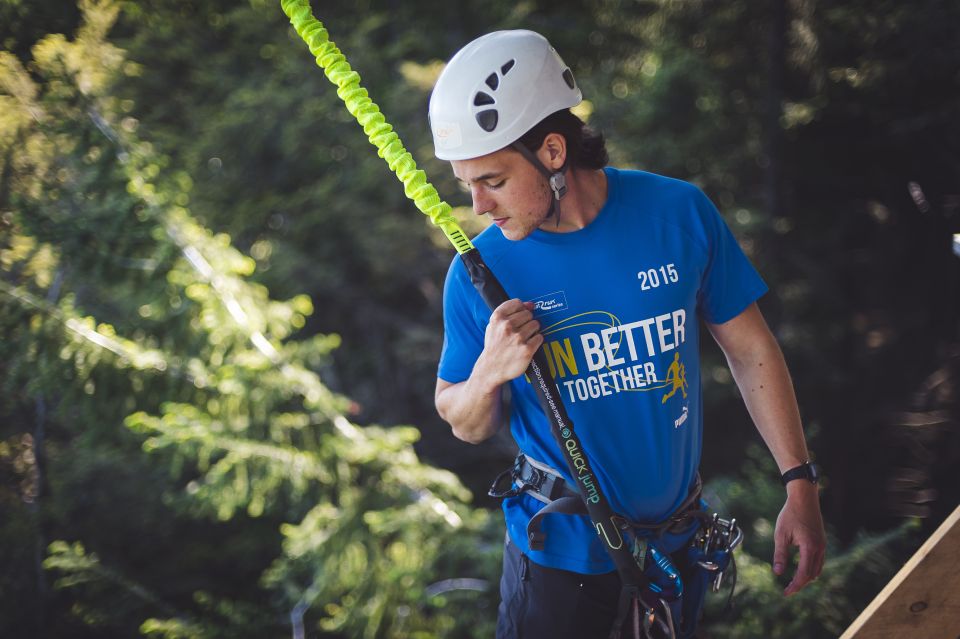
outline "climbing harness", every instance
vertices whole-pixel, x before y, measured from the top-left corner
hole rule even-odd
[[[304,41],[329,80],[337,86],[337,94],[360,124],[371,143],[404,185],[405,194],[445,234],[460,256],[475,288],[491,310],[510,298],[452,215],[450,205],[442,201],[422,170],[418,170],[412,157],[361,84],[359,76],[350,66],[345,57],[330,39],[326,29],[312,14],[308,0],[281,0],[281,6],[297,33]],[[623,585],[621,607],[627,606],[634,614],[634,636],[639,638],[641,629],[647,639],[675,639],[676,634],[668,603],[657,595],[651,580],[637,563],[630,538],[625,539],[616,516],[597,481],[596,492],[585,505],[590,518],[615,565]],[[539,350],[526,370],[572,476],[595,478],[592,467],[570,420],[544,354]],[[579,92],[567,68],[560,76],[579,101]],[[557,193],[563,188],[560,180],[551,181],[552,190]],[[621,637],[619,622],[610,637]],[[510,73],[507,64],[501,73]],[[575,459],[572,451],[580,451]]]
[[[708,515],[701,497],[702,482],[698,474],[693,488],[687,497],[670,517],[657,524],[641,523],[619,515],[617,522],[625,539],[632,539],[632,551],[637,565],[642,567],[650,580],[649,588],[658,598],[658,607],[650,614],[643,615],[631,598],[622,594],[618,608],[617,629],[627,622],[635,637],[688,637],[695,628],[708,589],[717,592],[727,574],[731,574],[728,608],[735,588],[736,570],[733,552],[742,542],[743,534],[735,519],[721,519],[718,514]],[[488,495],[499,500],[525,494],[545,504],[527,523],[527,539],[530,551],[543,551],[546,538],[541,526],[544,516],[551,514],[586,515],[587,509],[581,494],[555,469],[520,452],[512,465],[497,476],[488,490]],[[680,554],[687,572],[682,578],[671,556],[660,550],[656,540],[667,534],[692,534],[689,544],[674,552],[675,557]],[[691,530],[695,522],[699,524],[695,531]]]
[[[526,493],[547,505],[533,516],[527,526],[528,542],[531,550],[538,551],[543,549],[546,536],[542,531],[542,519],[549,514],[588,515],[586,505],[580,493],[570,486],[557,470],[520,452],[512,466],[499,474],[487,492],[490,497],[501,499]],[[702,481],[697,474],[694,488],[673,514],[661,523],[653,524],[637,522],[621,515],[616,515],[616,523],[622,531],[642,531],[644,536],[658,538],[665,533],[681,533],[689,530],[696,519],[704,519],[707,515],[700,509],[701,503]],[[510,487],[504,490],[500,487],[506,478],[512,479]]]

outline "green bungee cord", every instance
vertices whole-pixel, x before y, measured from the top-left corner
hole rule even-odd
[[[444,233],[456,249],[474,287],[491,311],[510,298],[501,284],[451,214],[451,206],[442,201],[422,170],[418,170],[412,157],[365,90],[359,84],[359,75],[351,69],[344,56],[330,39],[325,28],[312,14],[308,0],[281,0],[282,8],[330,81],[337,86],[337,93],[349,111],[357,120],[380,155],[403,183],[407,197]],[[598,483],[595,494],[583,504],[619,573],[623,587],[620,601],[629,602],[632,610],[641,611],[648,638],[651,624],[665,625],[661,616],[670,614],[666,603],[652,590],[650,581],[637,562],[632,552],[632,543],[622,535],[617,516]],[[568,415],[545,353],[542,349],[534,354],[526,372],[572,477],[593,476],[592,466]],[[676,636],[671,630],[664,635],[672,639]],[[612,636],[620,636],[618,624]]]
[[[361,87],[359,74],[351,68],[345,57],[331,40],[322,23],[313,16],[308,0],[281,0],[281,6],[297,33],[304,41],[329,80],[337,87],[337,94],[360,124],[377,151],[403,184],[405,195],[441,230],[461,255],[475,247],[452,215],[450,205],[441,199],[433,185],[428,182],[425,172],[418,169],[413,157],[404,147],[398,136],[374,102],[370,99],[367,90]]]

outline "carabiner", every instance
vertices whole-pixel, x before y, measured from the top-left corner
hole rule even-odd
[[[488,490],[488,496],[498,499],[502,499],[517,496],[522,490],[514,485],[513,477],[516,469],[512,467],[501,472],[495,479]],[[498,486],[505,477],[510,477],[510,487],[506,490],[499,490]]]
[[[658,600],[667,620],[665,622],[656,611],[652,609],[645,609],[643,627],[645,639],[676,639],[675,629],[673,623],[672,614],[668,604],[662,598]],[[652,632],[654,629],[659,630],[661,634],[656,636]]]

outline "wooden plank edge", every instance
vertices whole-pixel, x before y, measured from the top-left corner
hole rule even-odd
[[[852,639],[878,610],[879,610],[920,563],[940,541],[960,520],[960,506],[958,506],[924,543],[856,619],[841,636],[840,639]]]

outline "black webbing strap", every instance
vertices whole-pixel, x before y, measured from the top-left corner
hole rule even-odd
[[[650,581],[637,564],[632,553],[632,549],[621,534],[616,519],[599,481],[593,472],[588,453],[583,447],[568,416],[558,386],[549,371],[549,365],[543,350],[537,350],[526,372],[533,386],[541,407],[550,424],[551,432],[561,450],[571,476],[579,482],[591,481],[595,488],[586,507],[591,520],[605,548],[612,559],[624,586],[637,588],[637,594],[647,610],[654,610],[660,601],[649,588]],[[471,249],[460,255],[473,285],[489,308],[493,310],[510,299],[477,250]]]
[[[575,496],[565,496],[550,502],[533,516],[528,523],[527,528],[528,542],[531,551],[543,551],[547,534],[541,530],[542,519],[549,514],[588,515],[585,504],[579,495]]]
[[[621,637],[621,630],[628,617],[632,622],[632,636],[635,639],[642,639],[641,629],[640,612],[637,599],[637,594],[635,590],[625,587],[621,589],[618,605],[618,610],[616,618],[612,627],[610,637],[615,638]]]

